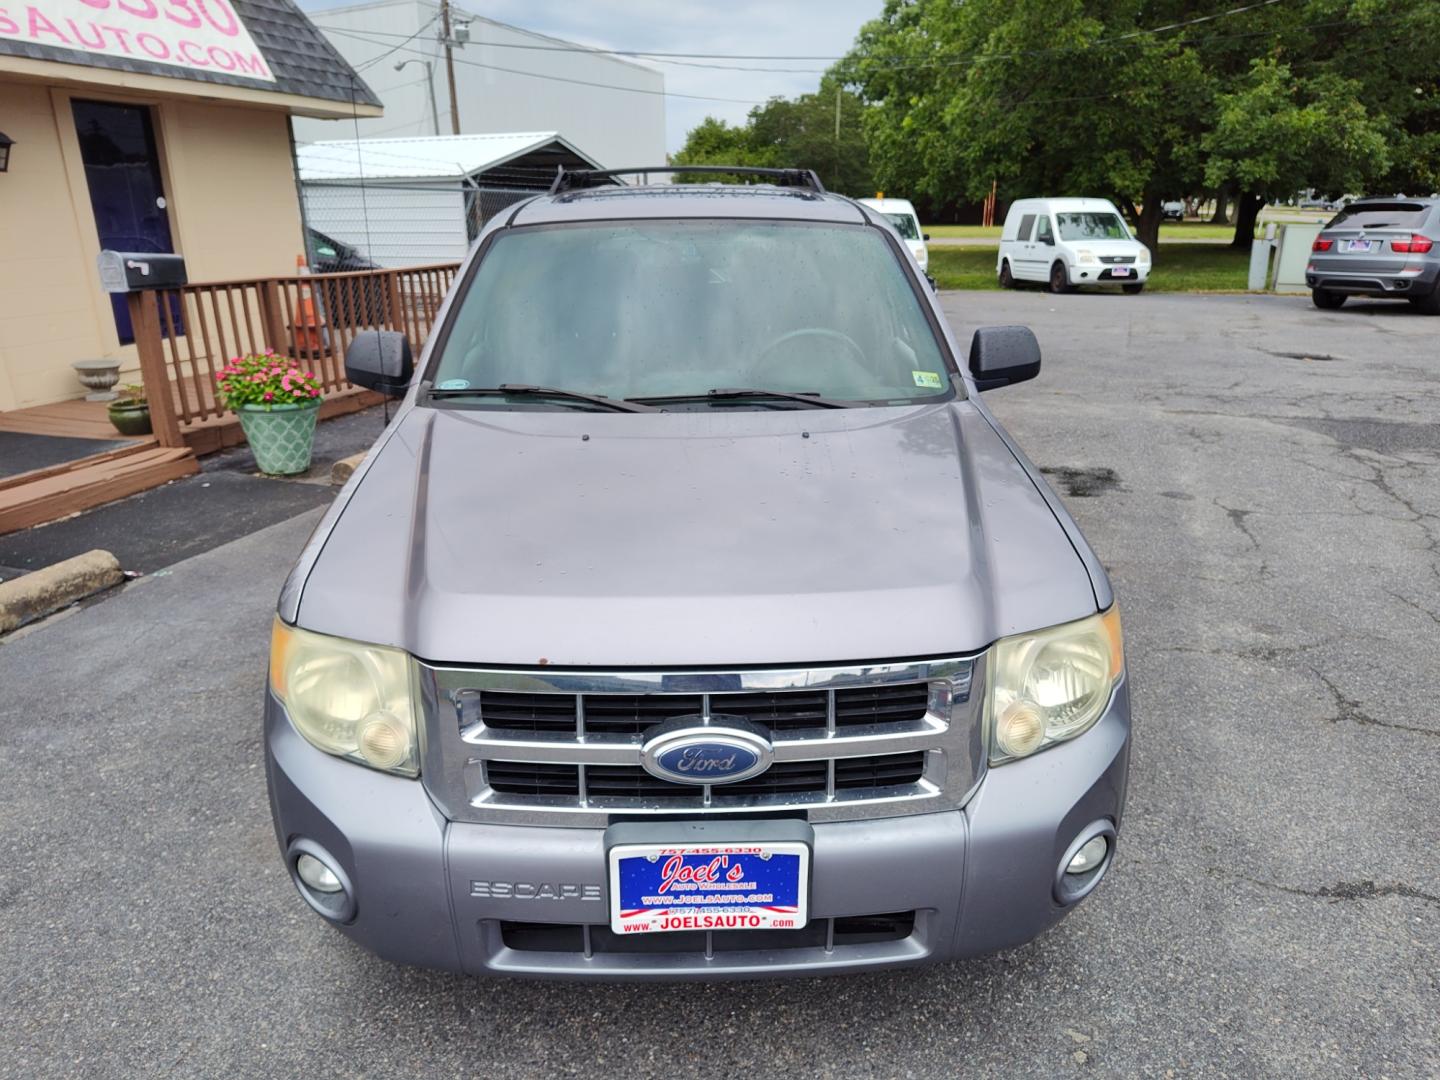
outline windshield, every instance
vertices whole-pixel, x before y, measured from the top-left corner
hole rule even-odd
[[[1068,241],[1081,240],[1129,240],[1130,236],[1119,216],[1111,212],[1075,212],[1057,214],[1061,238]]]
[[[945,356],[895,255],[879,231],[866,226],[691,220],[665,222],[633,221],[520,229],[498,235],[461,298],[448,338],[429,374],[435,389],[451,392],[520,382],[622,399],[705,394],[711,389],[739,387],[806,393],[847,401],[902,401],[950,392]],[[734,399],[751,408],[787,407],[774,399]]]
[[[1422,228],[1430,208],[1426,204],[1406,202],[1353,204],[1342,210],[1325,226],[1326,230],[1338,227],[1355,228],[1388,228],[1417,229]]]
[[[921,239],[920,233],[914,217],[904,213],[887,213],[885,215],[904,239],[911,241],[917,241]]]

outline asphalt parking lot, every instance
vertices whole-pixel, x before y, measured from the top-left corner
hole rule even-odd
[[[680,986],[590,986],[480,981],[390,967],[322,926],[294,893],[278,858],[265,799],[258,716],[269,616],[284,573],[319,513],[316,509],[189,559],[114,596],[0,646],[0,1077],[542,1076],[1435,1076],[1440,1064],[1440,428],[1440,320],[1373,303],[1326,314],[1291,298],[1022,294],[948,294],[944,301],[962,341],[977,324],[1029,323],[1046,354],[1040,380],[986,396],[1032,459],[1048,471],[1111,572],[1124,613],[1136,729],[1129,804],[1116,866],[1100,890],[1055,930],[1023,949],[962,965],[828,980]]]

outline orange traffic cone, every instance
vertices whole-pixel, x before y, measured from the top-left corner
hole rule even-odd
[[[297,355],[315,355],[323,352],[328,344],[328,333],[318,313],[309,283],[302,281],[299,287],[299,298],[298,307],[292,317]],[[304,254],[296,256],[296,276],[308,277],[310,273]]]

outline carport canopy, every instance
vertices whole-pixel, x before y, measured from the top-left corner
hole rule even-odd
[[[599,168],[603,167],[556,132],[526,132],[377,139],[324,141],[297,146],[297,158],[301,182],[334,182],[359,181],[427,183],[468,180],[478,184],[513,184],[548,185],[558,168]]]

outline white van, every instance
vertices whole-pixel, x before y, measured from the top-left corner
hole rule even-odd
[[[925,243],[930,237],[922,233],[918,216],[911,202],[905,199],[885,198],[883,194],[874,198],[859,199],[861,203],[878,211],[887,217],[900,235],[915,258],[922,271],[928,270],[928,250]]]
[[[1004,224],[997,260],[997,272],[1001,286],[1009,289],[1018,281],[1047,282],[1051,292],[1066,292],[1080,284],[1120,284],[1126,293],[1140,293],[1151,269],[1151,252],[1132,235],[1118,209],[1109,200],[1093,198],[1046,198],[1018,200],[1010,205]]]

